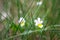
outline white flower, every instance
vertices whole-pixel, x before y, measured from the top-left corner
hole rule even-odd
[[[2,12],[1,20],[2,19],[3,20],[7,17],[7,13],[6,12]]]
[[[43,26],[42,22],[43,24],[43,22],[40,18],[36,18],[38,19],[34,20],[35,24],[35,26],[38,26],[40,28],[44,27]]]
[[[22,17],[21,16],[18,22],[18,24],[19,22],[21,26],[24,26],[25,24],[25,19]]]
[[[36,5],[40,5],[38,6],[42,5],[42,1],[36,3],[38,4]]]

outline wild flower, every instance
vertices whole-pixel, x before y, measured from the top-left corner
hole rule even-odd
[[[37,1],[37,5],[41,6],[42,5],[42,1],[38,2]]]
[[[44,27],[43,26],[42,22],[43,24],[43,22],[40,18],[36,18],[38,19],[34,20],[35,24],[35,26],[38,26],[40,28]]]
[[[19,24],[20,22],[21,27],[25,25],[25,19],[22,17],[21,16],[18,22]]]

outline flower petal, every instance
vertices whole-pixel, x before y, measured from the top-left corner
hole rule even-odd
[[[43,23],[43,21],[40,21],[40,23]]]
[[[23,19],[23,17],[20,17],[19,22],[18,20],[19,24]]]
[[[40,21],[40,18],[36,19],[39,21]]]
[[[25,19],[22,20],[25,22]]]
[[[34,20],[35,23],[37,23],[37,20]]]
[[[37,1],[37,5],[42,5],[42,1],[38,2]]]

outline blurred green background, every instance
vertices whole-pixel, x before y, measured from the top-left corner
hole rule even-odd
[[[0,0],[0,40],[60,40],[60,0]],[[34,20],[37,18],[39,17],[45,22],[43,23],[44,27],[41,29],[39,28],[34,25]],[[20,17],[21,17],[25,18],[26,22],[25,26],[23,27],[21,27],[19,23],[18,22],[18,21]],[[42,4],[39,4],[37,5],[38,2],[42,2]]]

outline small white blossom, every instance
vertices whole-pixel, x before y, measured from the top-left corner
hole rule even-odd
[[[40,5],[38,6],[42,5],[42,1],[36,3],[38,4],[36,5]]]
[[[19,22],[21,26],[24,26],[25,24],[25,19],[22,17],[21,16],[18,22],[18,24]]]
[[[36,18],[38,19],[34,20],[35,24],[35,26],[38,26],[40,28],[44,27],[43,26],[42,22],[43,24],[43,22],[40,18]]]

